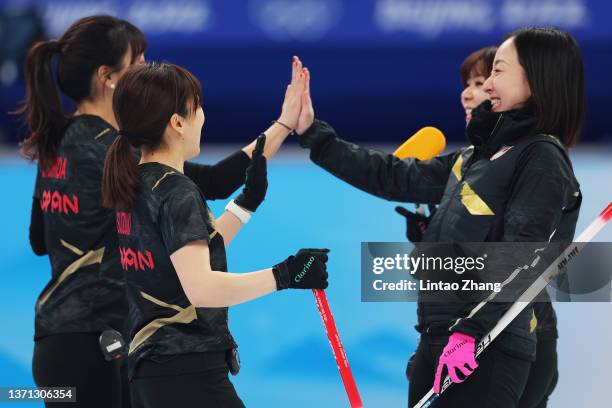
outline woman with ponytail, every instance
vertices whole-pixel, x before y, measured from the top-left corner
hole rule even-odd
[[[54,56],[61,52],[61,44],[55,40],[44,42],[39,42],[29,51],[28,60],[29,67],[27,79],[29,85],[28,89],[27,102],[21,111],[26,114],[26,119],[30,129],[31,135],[22,145],[23,150],[31,159],[38,159],[40,166],[45,169],[49,167],[52,160],[56,155],[57,146],[63,130],[67,123],[67,119],[64,115],[60,98],[56,88],[51,69],[51,62]]]
[[[29,136],[21,146],[26,157],[38,162],[30,229],[30,242],[36,255],[49,255],[52,270],[51,279],[40,295],[36,305],[33,375],[38,386],[76,386],[78,394],[76,407],[115,407],[128,404],[126,375],[122,375],[121,353],[106,353],[105,345],[108,338],[114,339],[124,330],[127,308],[122,272],[118,269],[120,254],[117,249],[114,213],[101,205],[101,182],[104,159],[109,148],[117,136],[117,124],[112,107],[112,95],[119,79],[131,65],[143,63],[147,44],[143,33],[129,22],[108,16],[93,16],[78,20],[58,39],[38,43],[30,50],[26,60],[27,96],[20,110],[29,128]],[[213,166],[185,163],[185,173],[195,181],[209,199],[226,198],[242,184],[255,142]],[[281,124],[275,122],[267,131],[270,143],[265,152],[269,157],[274,154],[289,133]],[[289,88],[279,121],[286,125],[285,112],[299,103],[299,90]],[[63,112],[60,91],[76,105],[76,112],[70,114]],[[293,62],[294,78],[301,70],[301,64],[296,57]]]
[[[76,407],[116,407],[122,404],[121,360],[106,361],[101,349],[99,339],[102,333],[109,330],[122,331],[127,308],[121,274],[115,267],[118,257],[113,214],[100,205],[100,184],[104,157],[115,135],[116,123],[112,114],[112,96],[114,84],[129,65],[140,61],[147,44],[141,32],[128,22],[111,17],[101,16],[84,18],[74,23],[59,39],[36,43],[28,53],[25,68],[27,91],[25,102],[20,110],[29,128],[29,137],[22,143],[22,150],[27,157],[38,162],[30,229],[30,241],[35,254],[48,254],[51,262],[51,278],[37,300],[35,311],[35,341],[32,370],[38,387],[76,387]],[[59,90],[78,106],[75,115],[67,115],[63,109]],[[57,403],[47,402],[46,406],[53,407]]]
[[[303,249],[273,267],[249,273],[228,273],[225,248],[263,200],[267,189],[267,164],[263,154],[267,135],[262,133],[257,140],[242,193],[226,207],[226,211],[215,220],[208,209],[203,194],[193,182],[183,174],[185,161],[199,153],[201,131],[204,120],[199,82],[192,74],[179,66],[168,64],[145,64],[130,69],[118,83],[113,105],[120,129],[119,136],[110,149],[105,163],[101,197],[105,205],[116,209],[121,267],[125,272],[129,305],[130,343],[128,358],[132,405],[141,408],[171,407],[244,407],[228,377],[228,372],[237,373],[236,345],[228,327],[228,307],[286,288],[306,289],[327,287],[327,249]],[[309,127],[313,118],[299,120],[301,102],[285,117],[289,125],[296,128]],[[294,80],[298,89],[304,89],[310,73],[306,71]],[[132,148],[141,149],[140,165],[132,154]],[[306,98],[306,89],[300,99]]]

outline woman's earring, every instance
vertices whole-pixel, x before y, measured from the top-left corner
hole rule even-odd
[[[110,88],[113,89],[115,89],[115,84],[110,84]]]

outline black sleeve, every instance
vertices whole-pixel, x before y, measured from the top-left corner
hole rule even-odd
[[[31,218],[29,230],[29,239],[31,247],[34,253],[39,256],[47,254],[46,244],[44,237],[44,229],[43,216],[39,200],[34,196],[32,203]]]
[[[209,241],[209,236],[207,226],[208,213],[205,202],[196,187],[186,188],[182,186],[177,186],[170,194],[170,195],[162,204],[159,222],[162,238],[166,248],[170,255],[190,242],[200,240]]]
[[[361,147],[338,138],[333,128],[324,122],[315,120],[314,124],[300,137],[300,146],[311,149],[310,157],[312,161],[327,171],[351,185],[368,193],[391,201],[414,202],[433,204],[438,204],[442,198],[445,187],[453,165],[460,152],[456,152],[424,161],[416,159],[399,159],[391,154]]]
[[[518,170],[504,214],[504,233],[502,242],[522,242],[547,243],[558,226],[564,209],[574,205],[573,201],[578,199],[577,185],[570,165],[561,152],[559,148],[550,143],[535,143],[519,158]],[[492,301],[482,303],[472,310],[467,317],[458,320],[451,330],[464,333],[479,338],[490,331],[512,304],[503,302],[498,302]],[[508,281],[498,296],[506,296],[510,293],[515,294],[522,293],[528,288],[524,285],[531,283],[548,265],[543,262],[537,268],[520,272],[512,281]],[[555,251],[555,247],[548,245],[551,251]],[[534,274],[528,277],[520,274]],[[525,264],[533,260],[526,259]]]
[[[250,163],[250,158],[245,152],[239,150],[214,165],[206,165],[187,161],[184,165],[184,174],[192,180],[202,191],[208,200],[223,199],[227,198],[244,184],[246,169]]]

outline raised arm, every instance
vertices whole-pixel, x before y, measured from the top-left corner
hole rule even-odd
[[[226,199],[244,184],[244,178],[245,172],[250,162],[250,158],[243,150],[238,150],[217,163],[213,165],[209,165],[192,162],[184,162],[184,174],[192,180],[203,192],[207,200]]]
[[[297,130],[301,147],[311,149],[310,157],[312,161],[327,171],[356,188],[385,199],[395,201],[435,204],[440,202],[453,165],[458,156],[457,152],[425,161],[414,159],[401,160],[391,154],[365,148],[340,139],[332,127],[323,121],[315,120],[310,93],[310,74],[307,70],[305,91],[302,103],[302,109]]]
[[[300,144],[304,147],[311,149],[310,157],[313,162],[340,179],[361,190],[381,198],[392,201],[438,204],[441,199],[453,165],[457,158],[459,151],[424,161],[416,159],[407,159],[401,160],[391,154],[365,148],[343,140],[336,136],[335,131],[326,122],[316,121],[313,125],[300,139]]]
[[[248,145],[217,163],[213,165],[209,165],[191,162],[185,162],[184,167],[184,173],[197,184],[208,200],[225,199],[235,192],[244,182],[245,171],[249,165],[257,142],[257,137]],[[263,154],[268,160],[275,155],[289,134],[296,126],[301,107],[301,97],[305,84],[302,63],[298,57],[293,57],[291,82],[287,88],[280,116],[270,127],[263,132],[266,136],[266,142]]]
[[[253,153],[253,157],[249,166],[246,171],[246,179],[245,186],[241,194],[226,207],[226,211],[216,220],[217,229],[223,238],[225,246],[228,246],[234,237],[250,217],[250,214],[256,211],[260,204],[264,201],[268,186],[267,177],[267,161],[263,153],[266,143],[266,134],[259,136]]]
[[[263,154],[268,159],[272,158],[277,152],[287,137],[297,126],[302,103],[302,96],[306,82],[305,75],[306,70],[297,56],[294,56],[292,60],[292,67],[291,82],[287,87],[280,115],[278,119],[265,131],[266,137],[266,145]],[[249,145],[245,146],[242,150],[251,158],[257,140],[253,140]]]

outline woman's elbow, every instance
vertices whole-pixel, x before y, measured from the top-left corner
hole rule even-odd
[[[48,252],[47,251],[46,246],[42,245],[40,245],[31,242],[30,244],[31,248],[35,255],[40,256],[47,255]]]
[[[185,291],[188,300],[191,304],[197,308],[205,308],[226,307],[230,304],[220,297],[218,293],[216,294],[209,290],[203,289],[198,290],[191,290]]]

